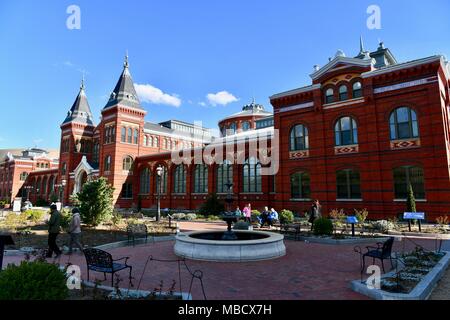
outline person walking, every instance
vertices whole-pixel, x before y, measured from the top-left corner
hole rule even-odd
[[[50,258],[53,256],[53,252],[56,253],[55,258],[58,258],[62,253],[57,244],[56,241],[61,229],[61,213],[57,209],[56,203],[50,206],[50,218],[48,222],[48,248],[47,257]]]
[[[315,220],[316,220],[320,218],[322,214],[321,213],[322,209],[319,200],[316,199],[312,205],[309,212],[309,221],[311,224],[311,231],[313,231],[314,225]]]
[[[245,221],[251,224],[251,205],[250,203],[243,209],[244,219]]]
[[[72,211],[72,216],[68,231],[70,238],[68,255],[71,255],[73,250],[73,246],[74,244],[79,248],[82,253],[83,249],[83,248],[80,242],[81,230],[81,223],[80,212],[78,208],[73,208]]]

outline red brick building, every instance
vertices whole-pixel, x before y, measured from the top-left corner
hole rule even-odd
[[[158,124],[145,121],[146,112],[139,102],[126,60],[119,80],[102,112],[100,124],[94,124],[83,82],[76,99],[61,127],[61,147],[57,172],[33,172],[25,183],[34,187],[41,176],[57,177],[57,186],[65,179],[64,202],[70,201],[70,195],[79,191],[86,180],[101,176],[106,177],[115,188],[115,203],[117,207],[156,208],[156,168],[162,166],[161,191],[161,207],[177,209],[197,209],[209,193],[216,192],[223,198],[227,195],[226,182],[232,182],[235,205],[242,206],[249,202],[258,210],[267,205],[279,210],[286,208],[300,213],[309,208],[312,199],[320,199],[325,213],[336,208],[352,213],[354,208],[368,208],[371,217],[393,217],[404,211],[408,186],[412,185],[417,201],[417,209],[426,212],[429,220],[450,213],[450,130],[449,65],[442,56],[434,56],[398,64],[390,50],[381,45],[375,52],[367,52],[362,45],[357,57],[348,57],[341,51],[323,67],[315,66],[310,85],[270,96],[275,114],[265,111],[263,106],[253,102],[243,107],[242,111],[219,121],[220,137],[214,138],[208,129],[180,121],[172,120]],[[174,160],[180,155],[175,149],[200,161],[181,164]],[[11,197],[20,195],[20,186],[10,192]],[[275,168],[272,175],[265,172],[268,167]]]

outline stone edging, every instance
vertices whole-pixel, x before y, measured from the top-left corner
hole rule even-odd
[[[450,264],[450,252],[446,252],[445,256],[439,261],[436,265],[416,286],[409,294],[395,293],[388,292],[376,289],[370,289],[363,283],[359,280],[355,280],[351,282],[351,286],[352,290],[376,300],[427,300],[440,279],[443,277],[447,268]],[[396,273],[393,271],[382,277],[384,278],[389,277]]]
[[[368,238],[346,239],[341,239],[321,238],[315,237],[299,236],[298,239],[302,241],[306,241],[312,243],[324,244],[335,245],[345,245],[358,244],[373,243],[382,242],[386,241],[386,237]]]

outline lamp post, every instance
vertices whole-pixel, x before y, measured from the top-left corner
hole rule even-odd
[[[158,166],[156,170],[157,176],[157,210],[156,221],[160,222],[161,213],[160,202],[161,184],[161,177],[163,169],[161,166]]]
[[[30,190],[34,189],[33,188],[33,186],[29,185],[25,186],[24,188],[26,191],[26,196],[27,200],[25,201],[29,202],[29,198]]]
[[[64,179],[62,179],[61,182],[62,191],[61,204],[61,211],[64,207],[64,204],[63,206],[64,200],[64,189],[66,185],[67,181]]]

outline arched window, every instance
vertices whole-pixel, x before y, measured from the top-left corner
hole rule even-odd
[[[341,117],[337,122],[335,126],[335,145],[338,146],[353,145],[358,143],[357,131],[357,127],[356,122],[353,118],[349,117]]]
[[[197,164],[196,166],[195,164],[194,175],[194,192],[197,193],[207,193],[208,191],[208,168],[209,167],[204,164]]]
[[[353,98],[357,98],[362,97],[362,87],[361,82],[357,81],[359,82],[355,82],[352,87],[353,90],[352,93]]]
[[[155,146],[155,147],[159,147],[159,138],[157,137],[154,138]]]
[[[247,131],[250,130],[250,123],[248,121],[244,121],[242,124],[242,129],[243,131]]]
[[[294,199],[309,199],[310,197],[310,178],[309,173],[305,172],[296,172],[290,176],[291,188],[291,198]]]
[[[111,169],[111,157],[112,156],[108,155],[105,157],[104,164],[104,171],[110,171]]]
[[[93,147],[93,151],[92,162],[97,165],[99,162],[99,151],[100,151],[99,147],[99,143],[97,142],[95,142]]]
[[[261,164],[253,156],[245,161],[245,163],[243,166],[243,192],[252,193],[257,192],[261,192],[262,188],[261,168]]]
[[[55,176],[52,176],[49,181],[49,194],[52,195],[54,193],[55,189]]]
[[[176,166],[174,173],[174,193],[185,193],[186,191],[186,169],[185,165],[181,164],[181,165]]]
[[[231,161],[227,160],[224,160],[223,163],[218,165],[217,168],[217,192],[220,193],[227,193],[229,189],[225,186],[228,182],[233,183],[233,167]]]
[[[158,177],[156,169],[155,169],[154,173],[155,179],[154,178],[155,184],[155,189],[157,193],[158,185],[158,179],[160,180],[160,193],[163,194],[167,193],[167,187],[168,175],[168,171],[166,167],[165,166],[161,166],[162,170],[161,172],[161,176],[159,178],[156,177]]]
[[[390,118],[390,136],[391,140],[404,139],[418,138],[419,136],[418,123],[417,116],[414,110],[408,107],[401,107],[396,109],[391,113]]]
[[[295,126],[291,129],[290,136],[290,151],[306,150],[309,149],[309,144],[308,129],[303,125],[300,124]]]
[[[121,129],[121,142],[125,143],[126,141],[126,129],[127,128],[123,127]]]
[[[66,175],[67,167],[67,166],[65,162],[62,164],[62,167],[61,172],[62,176],[65,176]]]
[[[134,129],[134,139],[133,143],[136,144],[138,144],[139,138],[139,136],[138,129]]]
[[[341,85],[339,88],[339,99],[340,101],[347,100],[348,98],[348,90],[346,85]]]
[[[361,199],[360,180],[360,175],[358,171],[351,169],[338,170],[336,174],[337,186],[337,199]]]
[[[150,136],[148,141],[148,145],[152,147],[156,146],[154,144],[154,140],[153,136]]]
[[[42,192],[40,192],[44,195],[48,194],[47,193],[47,189],[48,185],[47,186],[48,178],[46,177],[44,177],[42,183]]]
[[[132,142],[133,129],[132,128],[128,128],[127,133],[127,143],[132,143]]]
[[[143,144],[144,146],[148,146],[148,136],[146,135],[144,135],[143,140]]]
[[[417,166],[404,166],[393,169],[395,199],[407,199],[409,184],[412,187],[415,198],[421,200],[425,199],[424,174],[422,167]]]
[[[234,121],[231,125],[230,123],[229,129],[231,133],[231,134],[235,134],[236,132],[237,127],[235,122]]]
[[[166,138],[164,138],[164,146],[163,144],[164,149],[168,149],[168,142]]]
[[[326,104],[331,103],[335,102],[334,101],[334,90],[331,88],[330,88],[326,90],[325,95],[325,102]]]
[[[132,170],[133,162],[133,160],[131,156],[127,156],[123,158],[123,169],[124,171],[128,171]]]
[[[150,192],[150,172],[149,168],[145,168],[141,171],[140,178],[140,194],[149,194]]]

